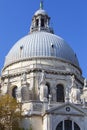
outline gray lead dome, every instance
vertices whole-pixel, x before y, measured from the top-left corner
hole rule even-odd
[[[32,22],[30,29],[30,34],[19,40],[12,48],[6,57],[5,63],[5,67],[11,64],[22,60],[26,60],[30,58],[37,57],[42,57],[47,58],[51,57],[56,58],[75,65],[79,67],[78,59],[77,58],[74,52],[70,47],[63,39],[58,36],[54,35],[53,32],[52,28],[50,26],[50,18],[47,14],[45,10],[43,10],[43,5],[41,1],[40,8],[40,9],[36,11],[36,12],[33,17]]]
[[[18,61],[23,60],[34,57],[52,57],[63,60],[67,62],[69,62],[74,65],[79,66],[78,60],[74,52],[66,42],[61,38],[60,37],[50,33],[46,32],[34,32],[30,34],[19,40],[12,48],[6,57],[5,63],[5,67],[6,66],[10,64]]]

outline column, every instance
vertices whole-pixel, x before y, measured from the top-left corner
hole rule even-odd
[[[74,122],[72,120],[72,130],[74,130]]]
[[[47,130],[52,130],[52,115],[50,113],[48,116],[48,126]]]
[[[64,119],[63,121],[63,130],[64,130]]]
[[[39,17],[39,32],[41,29],[41,17]]]

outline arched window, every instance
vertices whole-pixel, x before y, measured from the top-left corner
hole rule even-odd
[[[61,121],[56,128],[56,130],[76,130],[80,130],[80,128],[76,123],[71,121],[72,120],[63,120],[65,121]],[[63,129],[63,128],[64,128],[65,129]]]
[[[79,126],[74,122],[74,130],[80,130]]]
[[[39,19],[36,19],[36,27],[38,27],[39,23]]]
[[[63,122],[60,122],[57,127],[56,130],[63,130]]]
[[[46,84],[48,88],[48,93],[47,98],[49,98],[50,93],[51,95],[50,85],[51,84],[47,83]]]
[[[16,94],[17,86],[15,86],[12,90],[12,95],[15,99],[16,98]]]
[[[65,120],[64,122],[64,126],[65,130],[72,130],[72,121],[70,120]]]
[[[41,27],[44,27],[44,19],[42,17],[41,22]]]
[[[56,90],[57,103],[58,102],[64,102],[64,89],[63,85],[59,84],[58,83]]]

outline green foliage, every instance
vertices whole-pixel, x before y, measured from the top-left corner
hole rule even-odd
[[[6,95],[0,97],[0,125],[1,123],[0,130],[2,126],[3,128],[3,130],[4,130],[4,128],[8,130],[9,129],[10,130],[12,127],[12,130],[20,130],[19,127],[19,121],[21,116],[20,112],[21,113],[20,109],[20,105],[18,104],[14,98],[6,94]]]
[[[20,129],[19,123],[22,118],[21,113],[22,112],[21,108],[21,104],[17,103],[15,99],[7,94],[5,95],[0,97],[0,130],[32,130],[32,128],[31,124],[29,129],[21,128]]]

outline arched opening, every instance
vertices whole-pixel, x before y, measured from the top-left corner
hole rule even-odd
[[[48,88],[48,93],[47,98],[49,98],[50,93],[51,95],[50,84],[47,82],[46,84]]]
[[[63,130],[63,121],[59,123],[56,129],[57,130]]]
[[[80,130],[80,128],[74,121],[74,130]]]
[[[57,125],[56,130],[80,130],[80,128],[76,123],[71,121],[72,120],[65,120],[63,121],[62,121]]]
[[[64,102],[64,89],[63,85],[59,84],[58,84],[56,88],[56,94],[57,102]]]
[[[36,27],[38,27],[39,23],[39,19],[36,19]]]
[[[16,94],[17,86],[15,86],[14,88],[13,86],[12,93],[12,98],[13,96],[16,100]]]
[[[44,20],[45,19],[41,18],[41,27],[44,27]]]

